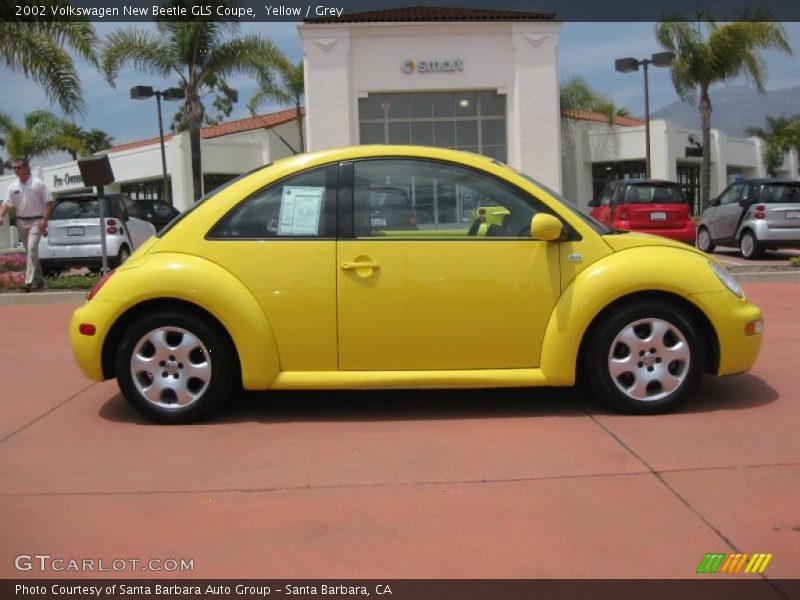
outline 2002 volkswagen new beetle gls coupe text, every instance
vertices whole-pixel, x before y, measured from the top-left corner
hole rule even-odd
[[[661,237],[609,230],[542,185],[490,158],[452,150],[406,146],[362,146],[294,156],[244,175],[204,198],[143,245],[123,265],[99,281],[70,322],[72,347],[82,371],[94,381],[116,378],[126,399],[149,418],[163,422],[187,422],[205,415],[239,390],[568,386],[584,375],[600,399],[619,411],[654,414],[675,408],[705,371],[722,376],[746,371],[753,365],[762,342],[762,316],[726,269],[698,250]],[[386,191],[411,201],[391,208],[408,214],[386,215]]]

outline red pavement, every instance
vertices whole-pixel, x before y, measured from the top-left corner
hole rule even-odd
[[[747,292],[766,312],[765,344],[752,373],[720,380],[709,376],[681,413],[650,417],[614,416],[578,391],[548,390],[250,394],[213,422],[183,427],[153,426],[137,416],[120,397],[114,381],[96,385],[83,379],[72,362],[65,331],[72,306],[0,306],[3,338],[0,355],[0,577],[109,576],[105,573],[16,571],[14,556],[39,553],[67,559],[194,559],[192,573],[122,572],[123,576],[213,578],[688,578],[707,552],[773,552],[766,578],[800,578],[800,444],[796,365],[800,353],[799,284],[746,285]]]

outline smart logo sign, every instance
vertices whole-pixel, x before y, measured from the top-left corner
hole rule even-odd
[[[451,72],[463,71],[464,64],[462,58],[452,58],[454,59],[436,60],[421,60],[417,61],[410,59],[403,60],[401,64],[401,68],[404,73],[409,74],[414,72],[421,73],[427,73],[442,72],[446,73]]]
[[[773,557],[773,554],[741,554],[707,553],[698,567],[696,573],[703,574],[736,574],[740,573],[763,574],[767,566]]]

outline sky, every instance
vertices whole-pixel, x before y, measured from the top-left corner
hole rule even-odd
[[[563,81],[574,75],[584,76],[593,88],[609,96],[618,106],[628,108],[634,116],[644,115],[643,77],[641,72],[625,74],[614,71],[614,59],[630,56],[641,59],[661,50],[654,37],[655,23],[628,22],[624,23],[565,23],[561,26],[559,41],[559,79]],[[86,116],[77,118],[76,123],[86,129],[102,129],[111,135],[115,145],[159,135],[155,100],[134,101],[129,98],[129,89],[135,85],[151,85],[160,90],[177,84],[176,80],[161,80],[130,68],[123,69],[113,89],[100,73],[85,64],[78,62],[87,110]],[[49,105],[45,94],[37,83],[16,73],[0,68],[0,110],[20,122],[25,113],[44,108],[60,114],[59,109]],[[763,53],[768,66],[767,90],[800,85],[800,22],[783,23],[795,55],[789,56],[774,52]],[[257,33],[270,39],[295,63],[303,56],[295,22],[242,24],[239,34]],[[668,69],[650,68],[650,111],[656,110],[678,99],[671,82]],[[239,91],[239,101],[229,119],[248,117],[247,101],[256,89],[255,83],[247,77],[237,77],[227,82]],[[118,27],[149,27],[149,24],[135,24],[95,23],[96,29],[102,37]],[[176,106],[164,101],[164,125],[167,130]],[[42,160],[42,164],[52,164],[68,159],[55,155]],[[264,113],[286,107],[265,107]],[[740,85],[747,82],[738,79],[730,85]]]

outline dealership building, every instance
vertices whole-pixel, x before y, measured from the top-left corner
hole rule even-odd
[[[305,127],[308,150],[368,143],[432,145],[467,150],[495,158],[534,177],[584,209],[607,180],[645,176],[645,124],[642,120],[619,117],[610,125],[602,115],[580,111],[561,116],[559,106],[558,50],[560,25],[551,14],[469,9],[417,7],[349,15],[337,20],[314,19],[298,26],[305,66]],[[202,165],[206,192],[241,173],[291,154],[300,145],[294,110],[287,110],[202,129]],[[691,199],[699,197],[699,159],[694,141],[701,132],[658,119],[651,122],[651,177],[679,181]],[[109,154],[116,181],[106,189],[126,193],[135,198],[163,198],[161,150],[158,137],[112,147]],[[711,192],[714,196],[733,180],[765,176],[763,142],[757,138],[737,139],[712,129],[711,160]],[[165,136],[166,159],[172,202],[182,210],[192,203],[191,155],[188,132]],[[85,191],[76,162],[37,168],[34,161],[34,173],[45,181],[56,196]],[[778,176],[797,178],[800,173],[796,151],[786,155]],[[0,196],[15,178],[0,175]]]

